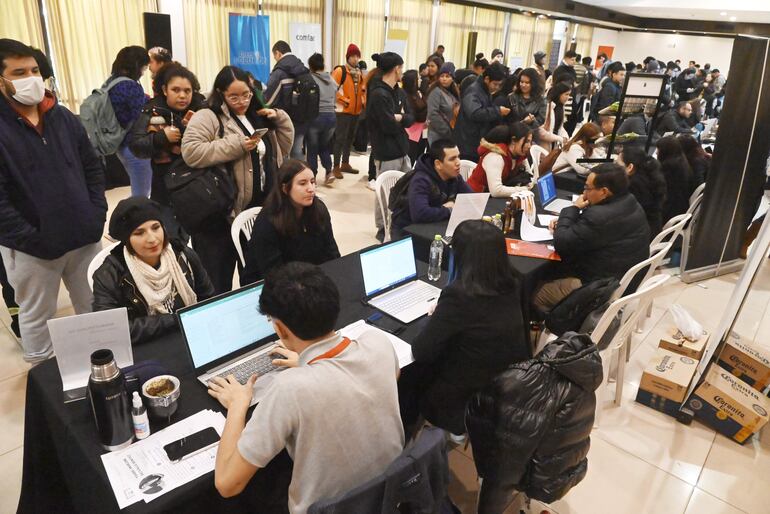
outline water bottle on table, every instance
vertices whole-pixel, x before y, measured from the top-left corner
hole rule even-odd
[[[430,245],[428,269],[428,279],[431,281],[438,281],[441,275],[441,269],[443,250],[443,243],[441,235],[435,235],[434,240]]]

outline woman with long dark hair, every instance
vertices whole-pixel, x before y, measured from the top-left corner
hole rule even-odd
[[[521,300],[518,284],[509,262],[502,232],[491,224],[478,220],[469,220],[461,223],[455,231],[452,243],[453,267],[450,271],[450,283],[442,292],[434,312],[425,327],[412,344],[412,350],[421,378],[408,377],[408,390],[401,391],[404,402],[405,425],[411,426],[418,410],[428,421],[454,434],[465,433],[464,418],[465,405],[470,397],[510,364],[529,359],[529,348],[524,336]]]
[[[420,91],[423,95],[427,96],[429,87],[438,80],[440,70],[444,62],[441,58],[435,55],[430,56],[426,62],[427,68],[427,75],[423,76],[421,79],[419,87]]]
[[[579,175],[586,178],[592,170],[577,162],[578,160],[588,158],[604,158],[606,154],[603,149],[597,148],[596,143],[598,139],[603,135],[601,129],[598,125],[589,122],[582,125],[573,137],[564,145],[563,150],[554,163],[553,170],[554,173],[573,170]]]
[[[521,122],[517,122],[511,125],[499,125],[488,132],[478,148],[479,161],[468,180],[468,185],[476,192],[490,192],[492,197],[499,198],[505,198],[516,192],[529,189],[532,182],[532,177],[527,159],[532,142],[532,132],[527,125]]]
[[[207,270],[218,293],[229,291],[232,286],[232,279],[237,260],[237,255],[230,234],[230,224],[234,216],[248,208],[262,205],[273,186],[276,171],[291,148],[294,136],[293,124],[283,110],[266,108],[255,95],[246,72],[234,66],[225,66],[217,75],[208,103],[208,108],[197,111],[189,121],[182,143],[182,155],[187,165],[198,168],[215,166],[230,168],[236,187],[236,196],[232,211],[213,217],[192,232],[193,245]]]
[[[663,216],[662,220],[664,224],[673,217],[686,212],[689,207],[689,199],[696,186],[693,180],[693,173],[676,136],[667,136],[657,140],[657,158],[661,165],[661,170],[667,185],[667,193],[663,208]]]
[[[414,118],[414,123],[406,129],[409,139],[409,146],[408,155],[412,163],[416,162],[417,158],[424,153],[427,146],[427,138],[423,137],[425,127],[427,118],[427,93],[425,97],[418,87],[418,80],[419,76],[417,70],[408,70],[403,74],[402,81],[403,90],[406,95],[409,108]],[[437,80],[432,83],[437,83]]]
[[[650,230],[650,239],[654,238],[661,230],[663,225],[663,206],[666,199],[667,188],[666,181],[660,170],[660,164],[656,159],[646,153],[642,145],[624,145],[615,162],[625,167],[629,180],[629,191],[637,200],[644,210]]]
[[[540,74],[533,68],[526,68],[520,72],[514,91],[509,96],[509,100],[511,107],[514,121],[520,121],[526,124],[534,131],[544,124],[547,112],[547,108],[546,101],[543,95],[544,87],[544,83]]]
[[[566,120],[564,113],[564,106],[570,100],[571,88],[568,84],[561,82],[553,86],[549,91],[547,97],[547,109],[545,121],[536,133],[536,140],[538,144],[549,149],[555,144],[564,144],[569,140],[569,135],[564,127],[564,123]]]
[[[695,187],[705,182],[711,165],[711,155],[706,152],[698,141],[691,135],[682,134],[678,136],[678,139],[684,154],[692,170],[693,174],[692,179]]]
[[[241,278],[242,285],[254,282],[262,278],[274,267],[293,261],[298,261],[319,264],[341,257],[333,234],[330,215],[324,203],[316,195],[316,182],[313,174],[306,162],[290,159],[283,163],[276,176],[276,182],[255,222],[246,254],[246,265]]]

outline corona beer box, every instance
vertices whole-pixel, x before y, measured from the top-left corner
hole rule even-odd
[[[676,416],[682,403],[684,402],[689,386],[696,371],[698,361],[686,356],[681,355],[662,348],[658,348],[655,355],[644,370],[637,395],[636,401],[672,416]]]
[[[684,338],[684,337],[678,329],[672,328],[667,335],[661,338],[659,344],[659,348],[664,348],[671,351],[691,358],[697,360],[701,360],[709,338],[709,335],[706,331],[700,338],[695,341],[691,341]]]
[[[711,365],[709,370],[704,380],[696,389],[688,401],[688,407],[694,411],[696,417],[722,434],[742,444],[752,435],[768,422],[768,412],[770,405],[768,399],[745,382],[719,366]]]
[[[762,391],[770,382],[770,351],[764,348],[750,345],[731,338],[725,344],[717,361],[719,365],[757,390]]]

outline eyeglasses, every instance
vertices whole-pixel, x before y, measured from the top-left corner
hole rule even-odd
[[[233,104],[238,103],[244,103],[250,101],[253,96],[253,93],[249,92],[241,95],[230,95],[225,97],[226,101]]]

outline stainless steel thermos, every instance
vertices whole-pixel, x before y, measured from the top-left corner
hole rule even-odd
[[[131,444],[134,435],[131,414],[131,404],[127,390],[125,378],[115,361],[112,351],[107,349],[96,350],[91,355],[91,373],[88,384],[88,393],[100,441],[104,449],[111,451],[122,449]]]

